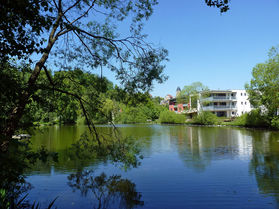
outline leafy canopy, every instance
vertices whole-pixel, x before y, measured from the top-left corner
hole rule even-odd
[[[262,110],[266,111],[269,116],[272,117],[276,115],[277,109],[279,106],[279,58],[278,47],[272,47],[269,53],[269,59],[264,63],[257,64],[252,71],[252,78],[249,84],[246,84],[245,88],[246,88],[249,94],[249,99],[252,105],[257,108],[261,108]]]

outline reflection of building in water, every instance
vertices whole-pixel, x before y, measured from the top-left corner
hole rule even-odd
[[[240,157],[243,156],[247,156],[251,157],[252,155],[253,149],[252,140],[253,140],[251,136],[243,134],[239,129],[236,133],[236,140],[238,148],[238,153]]]
[[[178,143],[177,143],[179,155],[186,164],[188,166],[199,170],[203,170],[209,165],[211,161],[218,160],[232,159],[236,157],[241,158],[251,158],[252,153],[253,149],[252,144],[252,137],[246,134],[244,134],[238,129],[214,127],[184,127],[183,129],[179,129],[178,133],[172,133],[177,135]],[[172,140],[175,137],[171,136]]]

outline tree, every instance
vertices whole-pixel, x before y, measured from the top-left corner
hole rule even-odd
[[[189,103],[190,101],[190,96],[191,98],[191,106],[192,108],[196,108],[197,106],[198,93],[208,89],[208,87],[203,85],[201,82],[193,82],[192,84],[184,86],[184,87],[180,93],[179,94],[177,98],[178,103]]]
[[[221,13],[227,12],[229,9],[229,0],[205,0],[205,2],[208,6],[212,7],[216,7],[219,8]]]
[[[18,126],[18,122],[22,116],[26,106],[37,89],[36,83],[42,70],[44,70],[49,81],[49,88],[65,94],[71,94],[71,93],[59,88],[53,80],[53,76],[46,70],[46,64],[49,56],[53,55],[57,58],[54,63],[61,68],[64,67],[71,69],[78,65],[88,69],[95,69],[98,67],[105,67],[115,72],[118,78],[127,89],[140,90],[146,90],[151,88],[153,79],[162,82],[167,78],[163,74],[164,66],[160,63],[166,59],[167,53],[166,49],[156,49],[144,40],[146,36],[141,34],[143,20],[149,18],[153,11],[153,7],[157,4],[157,0],[147,1],[122,1],[114,0],[110,1],[86,0],[79,0],[65,1],[59,0],[47,1],[25,0],[25,9],[18,0],[14,5],[9,1],[2,6],[6,16],[13,19],[11,22],[17,31],[13,34],[5,35],[9,32],[8,23],[3,25],[3,41],[8,40],[7,45],[3,44],[1,53],[5,53],[9,48],[9,46],[16,46],[17,51],[8,55],[21,58],[25,56],[29,58],[32,52],[37,52],[42,57],[35,64],[25,89],[20,92],[20,100],[15,104],[11,113],[6,122],[6,126],[2,133],[6,138],[10,138]],[[116,26],[112,23],[116,21],[121,22],[127,18],[132,18],[132,22],[130,26],[130,35],[124,38],[119,36],[116,32]],[[21,45],[21,40],[26,40],[24,43],[37,46],[37,48],[31,48],[26,51],[20,51]],[[66,47],[62,47],[58,45],[64,35],[65,39],[71,35],[73,36],[72,42],[66,40]],[[31,12],[34,18],[28,16],[27,20],[23,21],[25,13],[29,11],[29,7],[36,7]],[[28,32],[31,29],[35,34],[35,38],[27,40]],[[48,32],[48,40],[46,46],[40,41],[46,37],[41,35]],[[92,20],[92,15],[98,15],[102,16],[99,21]],[[79,95],[71,95],[81,103],[84,100],[78,96]],[[33,19],[38,20],[38,25],[32,22]],[[36,19],[46,15],[47,19]],[[69,64],[67,66],[63,65],[65,61]],[[48,21],[40,27],[39,23],[43,23]],[[1,61],[1,65],[7,59]],[[17,41],[12,40],[18,37]]]
[[[261,108],[266,113],[270,120],[276,116],[279,105],[279,58],[278,47],[272,47],[269,53],[269,59],[264,63],[257,64],[252,71],[252,78],[250,84],[246,84],[245,87],[248,92],[250,101],[252,105],[256,108]]]
[[[0,59],[1,63],[7,61],[11,57],[17,56],[19,59],[23,58],[28,59],[28,56],[34,52],[39,52],[41,48],[40,46],[47,40],[39,35],[43,33],[51,28],[53,20],[53,16],[50,14],[54,11],[50,0],[43,0],[45,1],[37,0],[0,0],[0,8],[1,12],[0,17]]]
[[[18,101],[14,103],[11,111],[5,122],[5,126],[1,131],[1,147],[5,147],[11,137],[18,127],[19,122],[22,117],[27,104],[29,103],[34,94],[39,88],[37,84],[38,77],[43,69],[46,73],[50,89],[61,93],[70,95],[79,102],[89,124],[94,125],[89,122],[83,103],[85,100],[78,95],[58,88],[53,80],[53,76],[48,71],[46,65],[51,63],[55,65],[60,69],[74,69],[77,67],[90,70],[100,68],[110,69],[115,72],[117,77],[126,89],[137,91],[150,89],[154,80],[160,83],[168,79],[163,73],[164,66],[162,62],[167,59],[167,51],[162,48],[155,48],[150,44],[145,41],[146,35],[142,34],[143,21],[148,19],[152,14],[154,6],[158,3],[157,0],[126,0],[122,1],[116,0],[105,1],[99,0],[8,0],[6,1],[1,1],[1,14],[0,33],[1,31],[0,60],[1,68],[12,58],[19,58],[29,62],[34,66],[27,83],[25,83],[24,88],[17,93],[19,97]],[[129,28],[130,35],[124,37],[120,36],[117,32],[117,23],[131,20],[131,24]],[[226,11],[228,1],[205,1],[207,6],[217,6],[222,12]],[[37,53],[40,58],[37,62],[32,61],[32,53]],[[50,63],[49,57],[53,58]]]

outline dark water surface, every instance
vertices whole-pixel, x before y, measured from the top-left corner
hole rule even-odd
[[[126,171],[109,163],[96,160],[86,161],[81,164],[70,160],[67,156],[66,149],[79,139],[80,135],[86,130],[86,126],[54,126],[46,128],[43,132],[37,131],[31,140],[34,148],[44,145],[48,150],[58,152],[59,156],[59,162],[45,165],[37,165],[27,176],[27,181],[31,183],[33,187],[28,196],[29,200],[35,200],[45,205],[58,196],[55,205],[59,208],[151,208],[157,209],[202,208],[222,209],[227,208],[278,208],[279,194],[279,132],[223,127],[201,127],[154,125],[133,125],[129,126],[118,126],[119,130],[125,135],[135,137],[141,144],[142,153],[144,157],[141,166]],[[110,127],[97,127],[102,131],[108,131]]]

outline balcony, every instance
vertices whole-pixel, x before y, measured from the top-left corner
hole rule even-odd
[[[225,101],[236,100],[236,97],[234,96],[213,96],[204,98],[200,99],[203,101]]]
[[[211,106],[207,106],[203,107],[204,112],[205,111],[209,111],[222,110],[231,110],[236,109],[236,106],[234,105],[229,106],[231,105],[209,105]]]

